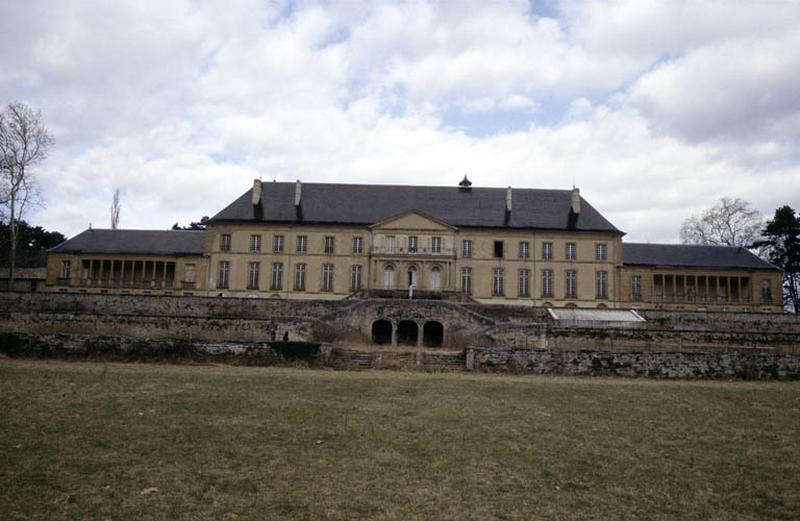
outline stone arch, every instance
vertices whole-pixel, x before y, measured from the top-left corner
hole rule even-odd
[[[608,306],[606,304],[602,303],[601,303],[596,307],[599,309],[608,309]]]
[[[567,309],[576,309],[577,307],[577,305],[573,303],[569,303],[564,306]]]
[[[444,327],[442,323],[438,321],[427,321],[423,327],[423,345],[426,347],[442,347],[444,340]]]
[[[379,345],[391,345],[392,341],[392,323],[384,319],[380,319],[373,322],[371,331],[372,335],[372,343]]]
[[[409,320],[404,320],[399,322],[397,329],[397,345],[416,346],[418,342],[419,332],[419,328],[416,322]]]

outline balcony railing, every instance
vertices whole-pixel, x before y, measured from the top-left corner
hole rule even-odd
[[[410,256],[451,256],[451,257],[455,255],[455,248],[442,248],[434,252],[431,248],[426,247],[418,248],[411,251],[407,248],[400,247],[392,248],[373,246],[370,251],[374,255]]]
[[[686,303],[709,304],[747,304],[751,302],[750,296],[733,297],[731,296],[682,296],[684,295],[671,296],[655,295],[652,299],[653,302],[660,303]],[[641,296],[637,299],[641,300]]]
[[[178,289],[179,283],[171,279],[161,280],[134,281],[130,280],[106,279],[79,279],[75,285],[71,281],[66,281],[68,285],[74,285],[85,287],[112,288],[139,289]],[[180,285],[185,289],[194,289],[195,282],[189,283],[184,282]],[[186,284],[191,284],[191,287],[187,287]]]

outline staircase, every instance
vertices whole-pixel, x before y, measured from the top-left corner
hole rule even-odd
[[[331,353],[330,363],[336,368],[348,370],[387,369],[436,372],[443,371],[452,372],[465,370],[465,358],[463,351],[449,351],[435,352],[409,349],[405,350],[394,348],[375,349],[367,351],[343,347],[335,347]]]

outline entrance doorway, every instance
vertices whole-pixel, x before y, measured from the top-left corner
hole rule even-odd
[[[390,345],[392,338],[392,324],[387,320],[380,319],[374,322],[372,326],[372,340],[374,344],[381,345]]]
[[[398,345],[413,346],[417,346],[418,336],[418,327],[416,323],[412,321],[407,320],[399,322],[397,330],[397,341]]]
[[[417,268],[414,266],[409,266],[407,273],[407,282],[406,287],[411,286],[417,287]]]
[[[437,321],[429,321],[424,324],[423,331],[423,345],[426,347],[442,347],[443,343],[444,332],[443,325]]]

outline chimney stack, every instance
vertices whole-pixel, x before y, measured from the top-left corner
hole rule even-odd
[[[506,196],[506,212],[509,213],[512,211],[512,189],[510,185],[507,189]]]
[[[573,187],[571,198],[571,211],[575,214],[579,214],[581,210],[581,201],[579,189],[577,187]]]
[[[254,181],[252,193],[252,205],[255,206],[261,204],[262,188],[262,184],[260,179],[255,179]]]
[[[301,181],[298,179],[296,182],[295,190],[294,205],[297,207],[299,207],[301,203],[301,189],[302,191]]]

